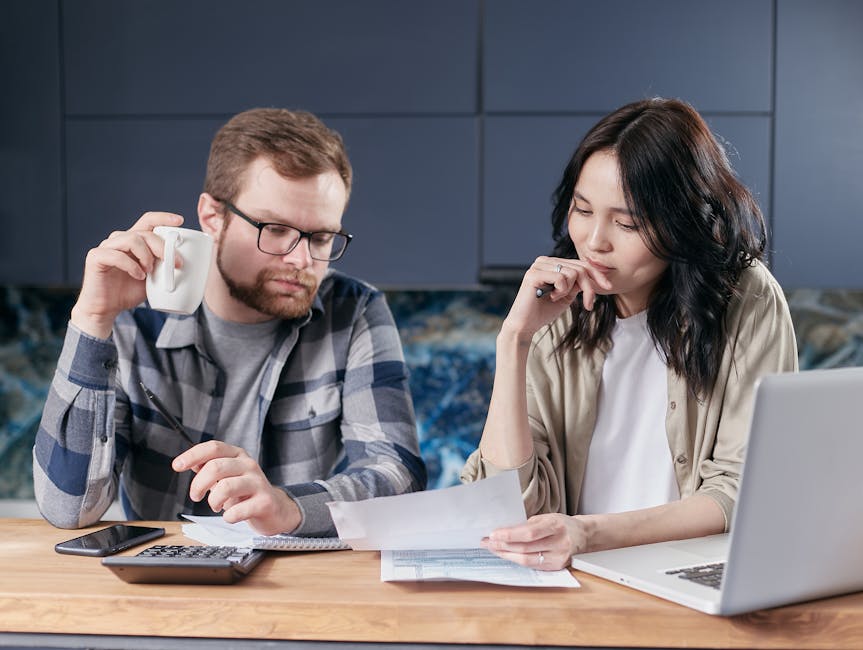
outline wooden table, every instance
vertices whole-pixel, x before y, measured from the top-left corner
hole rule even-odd
[[[35,643],[44,647],[74,647],[73,639],[86,639],[89,647],[191,647],[205,639],[230,639],[223,647],[274,647],[273,641],[284,641],[292,647],[330,647],[359,642],[405,647],[414,644],[460,644],[603,647],[783,648],[863,648],[863,593],[728,618],[706,615],[576,571],[581,589],[512,588],[466,582],[410,583],[381,583],[378,552],[271,553],[245,580],[232,586],[132,585],[119,580],[95,558],[56,554],[53,544],[81,533],[56,529],[40,520],[0,519],[0,633],[0,644]],[[157,543],[194,543],[180,535],[180,523],[142,522],[166,527],[168,534]],[[133,645],[135,638],[151,639],[151,645]],[[108,638],[112,641],[100,646],[97,641]]]

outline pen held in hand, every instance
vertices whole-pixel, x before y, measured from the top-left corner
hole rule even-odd
[[[193,446],[198,443],[194,442],[185,429],[170,413],[155,394],[140,381],[139,382],[141,387],[158,412],[164,417],[172,428],[179,433]]]
[[[536,298],[540,298],[554,290],[554,285],[547,283],[540,288],[536,288]]]

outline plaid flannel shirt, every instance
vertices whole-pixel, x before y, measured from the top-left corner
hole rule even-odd
[[[36,438],[33,463],[35,494],[42,514],[54,525],[69,528],[84,527],[99,520],[119,492],[129,519],[170,520],[182,512],[212,514],[205,500],[197,505],[187,497],[192,472],[175,473],[170,461],[190,446],[152,406],[138,382],[144,381],[197,442],[219,437],[217,429],[227,375],[214,362],[205,347],[198,312],[190,316],[169,315],[141,306],[120,315],[108,340],[92,338],[70,324]],[[284,490],[298,505],[303,518],[295,535],[334,535],[334,527],[325,502],[362,499],[422,490],[426,483],[425,467],[420,456],[407,372],[398,333],[383,294],[370,286],[331,270],[322,282],[310,313],[304,318],[280,324],[274,347],[268,358],[258,398],[257,440],[258,448],[245,450],[259,461],[270,482]]]

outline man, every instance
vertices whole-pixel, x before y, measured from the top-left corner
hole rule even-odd
[[[309,113],[257,108],[235,116],[215,135],[197,211],[201,229],[214,238],[216,248],[202,306],[189,317],[156,312],[145,305],[145,278],[163,254],[163,242],[152,230],[159,225],[179,226],[180,215],[146,212],[129,231],[115,233],[87,254],[81,292],[75,305],[34,448],[34,484],[40,511],[54,526],[73,528],[87,526],[99,520],[118,492],[129,519],[174,519],[178,513],[222,514],[227,522],[247,521],[261,534],[331,535],[335,532],[326,501],[357,500],[424,489],[426,472],[419,455],[414,416],[398,334],[382,293],[329,268],[351,241],[341,223],[351,187],[351,168],[341,138]],[[189,433],[194,445],[179,435],[146,397],[142,382]]]

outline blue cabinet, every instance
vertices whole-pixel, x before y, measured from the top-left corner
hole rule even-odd
[[[404,2],[400,0],[244,0],[151,0],[145,1],[77,0],[63,3],[67,106],[68,115],[226,115],[257,106],[300,108],[323,114],[390,113],[472,113],[476,107],[478,9],[476,0],[435,0],[431,2]]]
[[[430,117],[366,118],[334,118],[328,121],[344,138],[355,170],[354,187],[343,225],[356,237],[344,259],[336,263],[341,269],[373,283],[393,288],[428,287],[461,287],[475,284],[478,271],[478,138],[476,117]]]
[[[609,0],[604,2],[491,0],[486,5],[483,42],[484,48],[483,105],[486,112],[483,145],[483,268],[513,267],[511,275],[551,249],[551,196],[574,149],[587,130],[606,113],[626,103],[650,96],[680,97],[691,103],[706,117],[715,133],[725,141],[735,170],[752,189],[769,219],[770,208],[773,18],[772,1],[691,2],[686,0]]]
[[[778,4],[777,43],[775,186],[775,251],[773,269],[784,287],[855,288],[863,287],[863,207],[863,53],[863,3],[853,0],[783,0]]]
[[[163,211],[181,214],[192,227],[197,227],[196,205],[203,186],[206,162],[211,139],[224,120],[207,119],[153,118],[122,119],[95,118],[69,120],[66,127],[67,193],[67,220],[76,227],[68,229],[69,252],[67,274],[72,284],[80,284],[86,252],[97,245],[113,231],[128,229],[145,211]]]
[[[725,143],[735,170],[753,191],[771,226],[770,254],[775,272],[785,287],[858,287],[863,281],[863,262],[856,243],[863,240],[863,182],[863,3],[856,0],[434,0],[429,2],[394,0],[147,0],[10,0],[0,4],[0,71],[9,91],[0,106],[0,217],[10,236],[0,238],[0,283],[46,285],[79,283],[85,253],[113,230],[127,227],[146,209],[177,211],[194,221],[211,136],[233,113],[261,105],[311,110],[343,134],[355,168],[356,186],[344,223],[358,238],[340,267],[383,287],[468,287],[485,278],[519,278],[524,267],[551,247],[550,198],[569,155],[588,128],[607,112],[646,95],[678,96],[694,104]]]
[[[356,237],[345,258],[337,263],[339,268],[374,283],[390,286],[464,286],[475,282],[477,270],[477,150],[476,119],[467,117],[329,118],[326,122],[342,134],[354,167],[354,186],[343,226]],[[68,219],[79,226],[69,231],[69,267],[66,271],[74,284],[80,282],[85,254],[113,230],[127,228],[146,210],[177,212],[197,228],[196,204],[202,189],[210,139],[225,120],[165,118],[71,120],[67,128],[68,192]]]
[[[398,0],[252,1],[240,4],[226,0],[127,2],[79,0],[63,4],[67,146],[68,222],[80,225],[69,232],[67,278],[79,283],[86,251],[115,229],[128,227],[144,210],[173,210],[196,222],[195,205],[202,186],[211,136],[233,113],[260,105],[312,110],[343,135],[355,170],[355,185],[345,224],[358,237],[339,267],[384,286],[463,286],[475,283],[478,269],[478,147],[477,134],[479,5],[477,1],[447,0],[409,4]]]
[[[484,108],[491,112],[605,113],[631,101],[648,96],[680,96],[704,111],[771,111],[772,0],[726,0],[696,3],[689,0],[535,0],[489,0],[485,5],[484,38]]]
[[[62,283],[65,251],[65,225],[62,214],[62,123],[57,1],[52,0],[7,0],[0,4],[0,77],[3,83],[3,97],[0,101],[0,221],[3,231],[0,241],[0,283],[35,285],[56,285]]]

